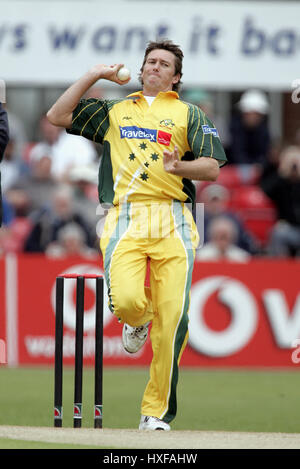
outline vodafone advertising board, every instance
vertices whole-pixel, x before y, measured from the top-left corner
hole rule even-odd
[[[200,367],[295,367],[300,361],[300,263],[296,261],[254,260],[245,264],[223,263],[196,263],[194,270],[191,297],[189,332],[189,341],[181,361],[182,366]],[[48,365],[54,362],[55,294],[55,278],[64,273],[79,273],[102,274],[103,270],[98,258],[94,260],[77,259],[52,260],[39,256],[8,256],[0,261],[0,275],[1,289],[5,294],[1,295],[0,326],[0,343],[6,345],[6,362],[10,365]],[[121,339],[122,327],[108,309],[105,290],[104,327],[104,365],[119,365],[141,366],[150,364],[152,353],[149,338],[139,354],[129,354],[123,350]],[[76,281],[68,278],[65,282],[64,309],[64,351],[65,363],[73,364],[75,348],[75,319]],[[94,329],[95,279],[86,279],[84,338],[84,359],[86,365],[94,363]]]

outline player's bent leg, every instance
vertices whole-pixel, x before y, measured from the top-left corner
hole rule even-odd
[[[122,323],[127,323],[131,326],[141,326],[152,319],[152,311],[149,311],[150,307],[150,303],[146,294],[144,285],[147,265],[147,257],[141,250],[137,249],[136,245],[131,238],[126,236],[126,229],[119,240],[112,236],[101,240],[101,248],[104,258],[104,264],[105,276],[108,289],[109,301],[109,307]]]
[[[133,327],[128,324],[124,324],[122,334],[122,341],[124,349],[129,353],[135,353],[141,349],[147,340],[150,321],[140,326]],[[149,287],[145,287],[145,293],[148,301],[147,310],[147,315],[149,315],[149,319],[152,319],[153,315],[152,310],[153,312],[152,300],[151,295],[151,291]]]
[[[110,308],[120,321],[122,323],[126,323],[133,327],[141,326],[152,320],[152,311],[151,304],[146,295],[144,287],[146,262],[143,258],[129,252],[125,256],[119,256],[117,252],[113,257],[110,264],[109,272],[105,271],[109,289]]]

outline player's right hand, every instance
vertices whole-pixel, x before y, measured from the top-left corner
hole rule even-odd
[[[130,80],[130,76],[127,80],[121,81],[117,76],[118,71],[125,65],[123,64],[116,64],[110,65],[102,64],[98,64],[96,65],[90,69],[90,73],[96,75],[98,80],[99,79],[105,79],[114,82],[118,84],[123,85],[129,82]]]

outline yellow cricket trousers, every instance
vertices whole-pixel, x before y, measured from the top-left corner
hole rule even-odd
[[[141,415],[155,416],[169,423],[174,419],[177,409],[176,390],[178,379],[178,368],[180,359],[188,338],[188,314],[192,273],[196,248],[199,240],[197,229],[190,212],[183,203],[175,201],[165,202],[128,202],[112,208],[108,213],[100,243],[104,259],[105,274],[108,290],[110,308],[122,323],[126,323],[132,326],[138,326],[152,321],[150,336],[153,354],[150,370],[150,378],[145,390],[141,407]],[[148,259],[150,260],[150,289],[144,286]]]

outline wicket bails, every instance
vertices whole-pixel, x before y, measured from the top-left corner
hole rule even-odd
[[[82,386],[83,356],[84,304],[85,279],[90,278],[95,279],[96,283],[95,328],[95,378],[94,401],[94,428],[102,428],[102,416],[103,364],[103,297],[104,281],[102,276],[89,274],[80,275],[78,274],[67,274],[56,277],[56,309],[55,332],[55,361],[54,406],[54,427],[62,427],[63,411],[62,401],[63,395],[62,387],[63,381],[63,316],[64,294],[64,279],[76,279],[76,325],[75,348],[75,369],[74,392],[74,403],[73,424],[74,428],[80,428],[82,420]]]

